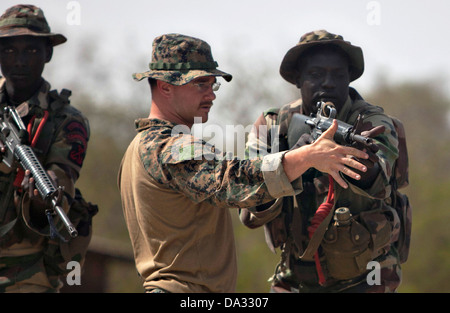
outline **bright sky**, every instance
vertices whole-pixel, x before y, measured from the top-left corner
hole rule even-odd
[[[365,58],[365,74],[352,85],[363,90],[374,84],[380,72],[385,72],[390,80],[416,80],[440,75],[446,85],[450,87],[450,24],[447,16],[450,11],[450,0],[409,1],[389,0],[370,1],[362,0],[316,0],[312,1],[294,0],[229,0],[225,1],[209,0],[165,0],[161,1],[147,0],[80,0],[76,1],[56,0],[35,0],[29,2],[42,8],[53,31],[63,33],[68,39],[68,43],[56,48],[51,67],[68,68],[67,77],[78,75],[89,75],[89,70],[71,60],[71,53],[96,40],[98,65],[104,67],[104,73],[113,77],[114,86],[105,87],[107,92],[112,93],[124,86],[134,88],[130,73],[147,70],[153,38],[164,33],[176,32],[198,37],[207,41],[212,47],[213,55],[219,64],[219,68],[236,76],[242,71],[250,72],[254,66],[263,63],[274,68],[274,79],[282,80],[277,70],[286,51],[296,44],[302,34],[317,29],[324,29],[343,36],[354,44],[362,47]],[[231,55],[249,66],[236,69],[227,63]],[[3,12],[18,1],[2,0],[0,8]],[[51,85],[58,89],[63,87],[56,84],[64,82],[64,77]]]

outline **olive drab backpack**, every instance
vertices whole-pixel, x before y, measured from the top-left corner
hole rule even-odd
[[[398,241],[395,244],[399,255],[400,263],[406,262],[408,258],[411,238],[412,218],[412,209],[407,195],[400,192],[399,189],[406,187],[409,183],[409,164],[405,130],[402,122],[394,117],[390,116],[398,135],[398,142],[399,156],[394,165],[394,176],[391,184],[393,188],[392,192],[393,206],[396,210],[399,216],[401,224],[401,229]]]

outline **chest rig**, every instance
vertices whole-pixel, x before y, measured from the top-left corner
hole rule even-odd
[[[26,142],[33,150],[41,164],[45,164],[46,156],[55,138],[57,129],[62,121],[62,117],[58,114],[62,108],[69,104],[69,98],[72,92],[64,88],[59,94],[56,90],[45,93],[40,93],[36,99],[32,98],[28,101],[16,107],[27,130]],[[17,163],[10,167],[2,162],[0,165],[0,242],[10,242],[12,238],[17,238],[14,240],[20,240],[20,235],[13,235],[11,231],[16,225],[21,216],[19,201],[22,192],[21,185],[24,175],[24,171]],[[5,93],[0,93],[0,110],[8,105]]]

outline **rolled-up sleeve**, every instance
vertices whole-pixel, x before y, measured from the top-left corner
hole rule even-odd
[[[263,173],[264,180],[267,186],[269,193],[275,198],[291,195],[297,194],[302,191],[302,187],[301,178],[295,181],[295,186],[290,182],[284,170],[282,162],[285,154],[287,151],[280,152],[271,154],[264,156],[262,165],[261,169]]]

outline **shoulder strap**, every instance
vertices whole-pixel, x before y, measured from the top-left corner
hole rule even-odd
[[[354,106],[353,111],[350,116],[347,122],[349,124],[354,125],[355,122],[358,116],[364,112],[364,117],[366,118],[369,116],[377,114],[382,114],[385,112],[384,111],[381,107],[372,105],[368,103],[363,100],[356,100]]]
[[[332,209],[316,230],[316,231],[311,238],[309,242],[307,247],[304,252],[299,258],[305,261],[314,261],[314,255],[316,252],[322,241],[324,235],[327,229],[335,210],[335,204]]]
[[[60,94],[55,90],[49,91],[49,117],[43,127],[42,132],[38,139],[34,148],[36,152],[42,155],[45,155],[50,147],[54,132],[54,131],[62,121],[58,114],[62,109],[70,104],[69,98],[71,94],[71,90],[63,89]],[[36,118],[34,124],[33,128],[37,127],[42,119],[43,118]]]
[[[280,126],[280,135],[286,136],[288,132],[289,124],[293,113],[299,113],[301,108],[301,102],[302,104],[301,98],[290,103],[285,105],[279,110],[278,117],[278,122]]]
[[[289,150],[288,137],[288,131],[291,119],[294,113],[299,113],[301,109],[301,102],[302,104],[301,98],[283,106],[278,113],[278,117],[277,121],[279,126],[279,151],[285,150]]]
[[[305,261],[314,261],[314,255],[316,252],[322,241],[323,237],[334,214],[336,201],[339,197],[339,191],[342,189],[338,188],[335,191],[334,203],[332,208],[328,214],[325,218],[319,225],[315,231],[308,244],[303,254],[299,258]]]
[[[406,134],[403,123],[395,117],[389,116],[392,120],[397,133],[398,141],[398,147],[399,155],[394,165],[393,185],[394,189],[400,189],[405,187],[409,185],[409,161],[406,140]]]

